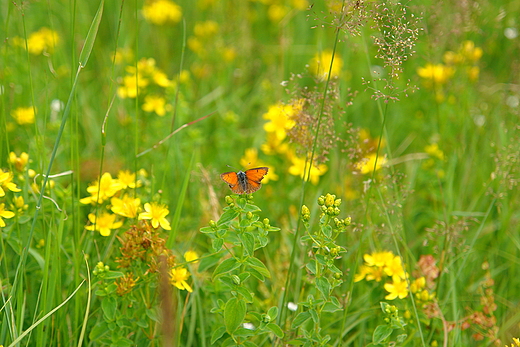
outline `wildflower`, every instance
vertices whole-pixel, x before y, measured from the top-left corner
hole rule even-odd
[[[112,204],[111,210],[118,215],[129,218],[136,218],[138,210],[140,206],[141,202],[139,198],[134,198],[127,196],[129,195],[124,195],[122,199],[115,197],[111,198],[111,206]]]
[[[6,204],[2,203],[0,205],[0,227],[5,227],[6,225],[6,224],[3,219],[4,218],[8,219],[14,217],[15,215],[15,213],[11,211],[5,210],[5,205]]]
[[[211,38],[218,34],[219,30],[219,26],[217,22],[210,20],[203,22],[197,22],[194,27],[194,33],[197,37],[204,38]]]
[[[126,294],[130,293],[135,286],[137,282],[137,280],[133,278],[133,274],[134,273],[130,272],[129,273],[125,273],[123,276],[118,278],[115,282],[117,295],[122,296]]]
[[[167,230],[171,230],[170,222],[165,218],[169,213],[169,211],[165,205],[160,204],[152,202],[154,203],[145,203],[144,208],[146,212],[139,213],[138,219],[140,220],[144,219],[151,220],[151,223],[154,228],[159,228],[159,224],[163,229]]]
[[[54,48],[59,42],[60,38],[57,32],[43,26],[41,29],[37,31],[30,34],[27,40],[27,46],[29,53],[35,55],[39,55],[45,52],[53,52]]]
[[[264,154],[269,155],[273,155],[276,153],[283,154],[289,152],[289,143],[283,142],[283,138],[279,138],[275,132],[269,132],[266,134],[267,139],[267,143],[261,145],[261,149]]]
[[[475,47],[475,45],[473,41],[468,40],[463,42],[460,51],[462,55],[465,58],[471,62],[474,62],[479,61],[483,54],[483,50],[479,47]]]
[[[392,277],[394,282],[403,279],[405,279],[405,272],[402,266],[402,262],[400,257],[399,256],[395,256],[391,261],[387,261],[385,265],[384,270],[385,274]]]
[[[33,124],[35,121],[35,108],[33,107],[20,107],[11,111],[11,115],[18,124],[21,125]]]
[[[113,57],[114,62],[118,65],[123,63],[124,62],[130,62],[133,60],[134,56],[133,51],[129,48],[124,48],[121,47],[117,48],[116,52]]]
[[[428,63],[425,67],[421,67],[417,69],[418,75],[431,83],[432,81],[436,85],[440,85],[444,84],[452,77],[454,73],[454,69],[445,65],[441,64],[435,64]]]
[[[161,87],[165,88],[173,86],[174,84],[167,76],[164,72],[158,69],[155,69],[151,74],[152,79],[154,83]]]
[[[288,170],[291,175],[303,177],[305,176],[304,180],[311,181],[315,186],[318,182],[320,177],[326,173],[328,169],[325,164],[321,164],[317,166],[313,164],[310,170],[310,175],[306,166],[306,159],[295,156],[297,155],[292,155],[291,158],[292,166]]]
[[[166,104],[166,101],[164,97],[152,95],[147,95],[145,98],[143,106],[142,104],[142,109],[147,112],[154,112],[159,116],[163,116],[165,115],[167,110],[168,110],[172,107],[171,106]]]
[[[429,154],[429,155],[433,157],[437,157],[440,160],[444,160],[444,155],[443,151],[439,149],[439,147],[437,143],[432,143],[431,145],[427,145],[425,148],[425,152]]]
[[[28,205],[26,204],[25,203],[23,196],[13,197],[14,206],[17,210],[20,213],[28,209]]]
[[[115,195],[119,190],[123,189],[123,185],[117,179],[113,179],[109,172],[103,174],[100,180],[97,180],[91,185],[87,188],[87,192],[92,196],[81,199],[80,202],[84,204],[93,204],[100,203]]]
[[[410,289],[412,293],[416,293],[425,288],[426,282],[426,280],[424,276],[421,276],[413,281],[410,285]]]
[[[108,236],[111,234],[111,230],[117,229],[122,226],[123,221],[115,222],[117,216],[113,214],[110,214],[106,212],[101,212],[96,219],[95,213],[89,213],[88,218],[92,225],[86,226],[85,229],[93,231],[99,231],[102,236]]]
[[[174,24],[179,22],[182,16],[182,11],[181,7],[172,1],[168,0],[148,0],[143,7],[142,12],[145,19],[155,25]]]
[[[17,170],[21,172],[24,171],[25,167],[27,164],[29,160],[29,156],[26,152],[22,152],[20,156],[18,158],[14,152],[10,152],[9,155],[9,163],[11,163],[16,169]]]
[[[309,71],[315,76],[321,80],[325,80],[328,78],[329,70],[330,68],[331,78],[335,78],[339,76],[342,70],[343,65],[343,61],[336,52],[334,58],[331,50],[326,50],[322,52],[317,54],[316,54],[309,64]],[[332,69],[330,67],[332,62]]]
[[[264,125],[264,130],[269,133],[275,133],[278,140],[284,140],[287,134],[286,131],[295,126],[295,122],[292,118],[293,115],[300,111],[303,105],[301,103],[297,103],[292,105],[284,105],[280,103],[269,107],[268,112],[263,115],[263,118],[270,121]]]
[[[5,190],[9,190],[13,192],[19,192],[22,190],[18,188],[17,188],[16,184],[12,182],[13,176],[11,172],[4,172],[0,170],[0,197],[6,196],[5,195]]]
[[[363,258],[368,266],[372,266],[383,267],[388,263],[392,261],[394,257],[393,253],[389,251],[384,251],[382,252],[375,252],[371,254],[364,254]]]
[[[128,169],[123,171],[119,171],[118,174],[118,180],[120,184],[121,182],[122,188],[122,189],[131,188],[136,188],[136,186],[140,186],[141,181],[136,181],[136,177],[135,173],[131,173]]]
[[[289,8],[280,4],[274,4],[270,5],[268,9],[268,16],[270,20],[274,23],[279,23],[286,15],[289,11]]]
[[[191,293],[193,290],[190,286],[186,281],[189,277],[190,275],[186,268],[182,267],[177,267],[179,268],[173,268],[170,272],[170,280],[172,284],[176,287],[181,290],[186,290]]]
[[[384,286],[385,290],[389,292],[389,294],[384,298],[387,300],[393,300],[397,298],[398,297],[401,299],[407,297],[408,293],[407,285],[406,281],[402,281],[400,280],[398,281],[393,281],[393,283],[386,283]]]
[[[375,166],[375,171],[379,170],[381,168],[387,163],[387,159],[385,157],[381,156],[377,156],[376,153],[370,153],[367,157],[360,161],[354,164],[354,168],[356,172],[358,172],[362,174],[368,174],[373,172],[374,170],[374,164]],[[377,159],[377,164],[376,161],[376,157]]]
[[[123,81],[122,85],[117,88],[117,93],[120,98],[135,98],[142,89],[147,87],[149,83],[148,79],[143,77],[141,73],[136,76],[135,74],[132,75],[127,75],[123,77]]]
[[[198,261],[199,256],[198,255],[195,251],[189,250],[184,253],[184,257],[187,262],[190,262],[197,263]]]
[[[224,47],[221,51],[221,55],[225,62],[230,62],[234,61],[237,55],[236,49],[232,47]]]

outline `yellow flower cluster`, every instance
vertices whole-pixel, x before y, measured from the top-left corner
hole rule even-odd
[[[163,117],[173,107],[168,103],[163,95],[165,89],[173,87],[175,83],[169,79],[163,71],[156,67],[156,61],[152,58],[143,58],[138,62],[137,66],[127,66],[126,69],[127,74],[123,77],[117,90],[117,93],[120,98],[135,98],[139,96],[144,96],[144,101],[141,108],[146,112],[153,113]]]
[[[13,37],[12,41],[14,45],[22,47],[27,49],[29,53],[35,55],[39,55],[45,53],[52,53],[55,47],[59,44],[61,40],[57,32],[46,27],[42,27],[41,29],[35,32],[31,33],[27,39],[27,47],[25,41],[25,40],[19,37]]]
[[[310,73],[316,77],[321,80],[327,80],[330,72],[331,78],[335,78],[339,77],[342,71],[343,65],[343,61],[341,57],[336,53],[333,58],[332,50],[326,50],[322,52],[315,55],[311,61],[309,65],[309,69]]]
[[[266,132],[267,142],[261,145],[261,149],[265,155],[282,155],[291,163],[288,171],[291,175],[305,177],[306,182],[310,180],[313,184],[317,184],[320,176],[327,172],[327,167],[325,164],[313,165],[310,171],[310,176],[306,167],[306,158],[297,156],[293,147],[286,140],[288,131],[292,129],[296,124],[294,118],[303,108],[305,100],[301,99],[291,104],[284,104],[280,103],[273,105],[268,108],[268,112],[263,115],[264,119],[269,121],[263,125]],[[277,180],[277,175],[270,171],[270,179]],[[243,161],[250,159],[246,156]]]
[[[17,197],[17,196],[12,197],[9,206],[9,210],[6,206],[6,202],[9,202],[7,194],[9,192],[17,193],[22,191],[13,181],[14,176],[12,172],[0,170],[0,228],[6,227],[5,219],[13,218],[16,214],[12,210],[16,211],[19,213],[23,212],[27,207],[22,196]],[[20,168],[19,172],[24,170],[25,165],[28,161],[28,155],[24,152],[19,159],[12,151],[9,156],[9,160],[11,164],[14,164],[16,169]]]
[[[156,25],[175,24],[181,20],[182,16],[182,11],[181,7],[174,2],[169,0],[149,0],[145,2],[142,11],[143,17],[149,22]]]
[[[36,111],[34,107],[20,107],[11,111],[11,115],[15,122],[19,124],[20,125],[26,125],[33,124],[35,121],[35,111]]]
[[[469,80],[474,81],[478,79],[480,70],[477,64],[483,54],[482,48],[475,46],[474,42],[470,41],[464,41],[460,46],[457,52],[449,51],[445,51],[443,58],[444,64],[438,64],[428,63],[423,67],[417,68],[417,73],[423,80],[425,86],[434,89],[436,93],[436,98],[439,102],[444,100],[444,94],[442,90],[443,86],[449,82],[454,77],[457,70],[463,70]]]
[[[82,204],[100,205],[111,200],[107,207],[113,214],[106,211],[99,211],[96,213],[91,213],[87,216],[91,224],[84,227],[88,230],[97,231],[103,236],[109,236],[112,230],[120,228],[123,224],[121,217],[142,220],[149,220],[153,228],[161,227],[166,230],[171,230],[170,224],[165,217],[169,214],[168,208],[164,205],[153,202],[144,204],[144,212],[141,212],[141,199],[135,197],[127,190],[137,188],[141,186],[141,182],[136,179],[136,174],[128,171],[120,171],[117,178],[112,178],[111,173],[104,173],[100,179],[92,183],[86,190],[91,195],[80,200]]]
[[[358,282],[364,279],[368,281],[375,280],[378,282],[382,281],[383,277],[390,277],[392,281],[384,284],[384,288],[389,294],[384,298],[388,300],[393,300],[397,298],[401,299],[408,296],[408,289],[406,279],[408,275],[403,269],[400,256],[395,256],[391,251],[384,251],[364,255],[365,264],[360,267],[360,272],[354,276],[354,281]]]

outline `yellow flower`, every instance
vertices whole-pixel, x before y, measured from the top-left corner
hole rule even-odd
[[[145,88],[149,85],[149,79],[142,77],[142,74],[138,74],[137,79],[135,74],[131,75],[127,75],[123,77],[123,81],[122,85],[118,87],[117,92],[118,96],[122,98],[135,98],[140,91]]]
[[[6,225],[6,224],[3,219],[4,218],[8,219],[14,217],[15,215],[15,213],[14,212],[5,210],[5,205],[6,204],[2,203],[0,205],[0,227],[5,227]]]
[[[94,213],[89,213],[88,218],[92,225],[87,226],[84,228],[88,230],[95,231],[93,230],[99,231],[102,236],[108,236],[111,234],[111,230],[117,229],[123,225],[122,221],[114,222],[117,216],[113,214],[110,214],[106,212],[102,212],[98,215],[98,219]]]
[[[417,69],[418,75],[426,80],[434,82],[437,85],[445,84],[454,74],[454,69],[445,65],[441,64],[435,64],[428,63],[425,67],[421,67]]]
[[[463,56],[468,60],[472,62],[473,62],[479,61],[483,54],[483,50],[479,47],[475,47],[475,45],[473,41],[468,40],[463,42],[460,51]]]
[[[194,27],[194,33],[197,37],[202,38],[211,38],[218,34],[219,30],[219,26],[217,22],[210,20],[202,22],[197,22]]]
[[[143,7],[142,13],[144,17],[147,21],[157,25],[174,24],[179,22],[182,16],[182,11],[181,7],[172,1],[168,0],[148,0]]]
[[[444,155],[443,151],[439,149],[439,147],[437,143],[432,143],[431,145],[427,145],[425,148],[425,152],[431,156],[433,157],[437,157],[440,160],[444,160]]]
[[[154,83],[161,87],[165,88],[175,85],[172,81],[168,79],[167,75],[165,73],[158,69],[154,70],[151,75],[154,82]]]
[[[118,174],[118,180],[120,184],[121,182],[122,188],[122,189],[131,188],[135,188],[139,186],[140,186],[141,181],[136,181],[136,177],[135,173],[131,173],[128,169],[123,171],[119,171]]]
[[[145,97],[144,104],[142,105],[142,109],[147,112],[154,112],[159,116],[163,116],[167,113],[165,112],[171,108],[171,106],[170,105],[166,105],[166,101],[163,97],[159,96],[149,95]]]
[[[146,219],[147,220],[151,220],[151,223],[154,228],[159,228],[159,224],[163,229],[167,230],[171,230],[170,222],[165,218],[169,213],[169,211],[165,205],[159,204],[154,202],[152,203],[145,203],[144,208],[146,212],[139,213],[138,220]]]
[[[307,0],[291,0],[291,5],[296,9],[302,11],[306,10],[309,6],[309,4]]]
[[[103,174],[100,180],[97,180],[87,188],[87,192],[92,196],[81,199],[80,202],[84,204],[92,204],[101,203],[114,195],[123,188],[123,184],[120,183],[118,179],[113,179],[109,172]]]
[[[279,23],[286,15],[289,11],[289,8],[280,4],[273,4],[269,6],[268,11],[268,18],[274,23]]]
[[[309,64],[309,71],[318,78],[325,81],[328,77],[330,67],[332,63],[331,75],[332,78],[338,77],[341,73],[343,66],[343,61],[340,56],[336,53],[334,57],[334,61],[332,61],[333,56],[331,50],[326,50],[322,52],[317,54],[316,54]]]
[[[389,251],[385,251],[381,252],[375,252],[371,254],[364,254],[363,258],[368,266],[372,266],[383,267],[392,261],[394,257],[393,253]]]
[[[410,289],[412,293],[416,293],[420,290],[424,288],[425,288],[426,282],[426,280],[424,276],[423,276],[414,280],[410,285]]]
[[[392,260],[386,262],[384,269],[385,274],[392,277],[394,282],[400,280],[405,279],[405,272],[402,266],[401,258],[399,256],[395,256]]]
[[[36,55],[42,54],[44,52],[52,52],[55,46],[59,43],[60,39],[58,33],[48,28],[44,27],[37,31],[30,34],[27,40],[27,44],[29,53]]]
[[[134,198],[127,196],[129,195],[124,195],[122,199],[115,197],[111,198],[111,203],[112,207],[111,208],[112,212],[124,217],[131,218],[135,218],[139,209],[141,202],[139,198]]]
[[[184,253],[184,257],[187,262],[190,262],[197,263],[199,258],[198,254],[194,251],[190,250]]]
[[[188,279],[190,275],[186,268],[182,267],[177,267],[179,268],[173,268],[170,272],[170,282],[176,287],[181,290],[186,290],[191,293],[193,290],[187,282],[186,280]]]
[[[22,152],[20,156],[18,158],[14,152],[10,152],[9,155],[9,162],[13,165],[14,165],[17,170],[21,172],[24,170],[29,160],[29,156],[26,152]]]
[[[35,108],[31,107],[20,107],[11,111],[11,115],[14,119],[19,125],[33,124],[35,121]]]
[[[26,204],[25,203],[23,196],[19,196],[13,198],[14,205],[18,211],[20,213],[28,209],[28,205]]]
[[[367,174],[371,173],[374,169],[374,165],[376,160],[376,153],[372,153],[367,156],[369,157],[359,162],[354,164],[354,169],[362,174]],[[377,157],[377,163],[375,168],[376,172],[378,170],[385,165],[387,161],[385,157],[381,156]]]
[[[280,141],[286,138],[286,131],[294,127],[296,123],[293,117],[296,113],[301,112],[303,105],[303,101],[300,101],[294,104],[286,105],[280,103],[276,104],[269,107],[268,112],[263,115],[263,118],[269,120],[269,122],[264,124],[264,130],[269,133],[276,133],[276,138]]]
[[[5,195],[5,190],[3,189],[9,190],[13,192],[19,192],[22,190],[18,188],[17,188],[16,184],[12,182],[13,176],[11,172],[4,172],[0,170],[0,197],[6,196]]]
[[[392,283],[386,283],[384,286],[385,290],[389,292],[389,294],[384,298],[387,300],[393,300],[397,298],[398,296],[401,300],[402,299],[408,296],[408,292],[407,285],[406,281],[395,281]]]
[[[258,167],[269,167],[269,175],[265,176],[262,181],[263,184],[268,183],[270,180],[277,181],[279,177],[275,172],[275,168],[266,164],[262,161],[258,159],[258,150],[255,148],[247,148],[244,155],[240,160],[241,166],[247,169]]]
[[[305,176],[305,180],[308,181],[310,180],[312,184],[316,185],[318,182],[320,177],[326,173],[328,169],[325,164],[321,164],[317,166],[313,164],[310,173],[310,177],[309,179],[308,167],[306,170],[305,166],[306,162],[305,158],[300,158],[295,155],[290,155],[290,157],[292,164],[289,168],[288,171],[291,175],[303,177]]]
[[[221,50],[222,59],[223,58],[225,62],[230,62],[234,61],[237,55],[236,49],[232,47],[226,47]]]
[[[282,139],[278,137],[276,132],[268,132],[266,135],[267,139],[267,143],[261,145],[261,149],[263,153],[267,155],[282,154],[289,152],[289,144],[283,141],[283,137]],[[284,134],[285,136],[285,131]]]

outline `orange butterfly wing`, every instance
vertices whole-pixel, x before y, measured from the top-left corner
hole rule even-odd
[[[239,171],[238,173],[232,172],[227,172],[220,175],[221,179],[228,184],[231,190],[236,194],[249,194],[257,191],[261,186],[261,181],[268,171],[268,167],[260,167],[244,171],[246,172]]]
[[[261,181],[263,178],[268,172],[268,168],[266,167],[261,167],[257,168],[251,169],[245,171],[246,179],[247,177],[246,188],[246,193],[250,194],[260,189],[261,185]]]
[[[243,194],[243,192],[241,186],[240,186],[237,173],[233,172],[227,172],[220,175],[221,179],[228,184],[230,188],[234,193],[239,194]]]

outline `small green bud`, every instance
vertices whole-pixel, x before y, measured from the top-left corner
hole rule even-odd
[[[225,201],[228,205],[232,205],[230,204],[234,203],[234,201],[232,197],[228,195],[225,197]]]
[[[320,196],[318,199],[318,205],[323,206],[325,203],[325,198],[324,196]]]
[[[263,223],[265,227],[269,227],[270,225],[270,220],[268,218],[264,218]]]
[[[253,218],[253,213],[249,211],[249,212],[246,213],[246,218],[250,220]]]
[[[342,201],[341,199],[336,199],[334,202],[334,206],[337,207],[339,207],[341,205]]]

